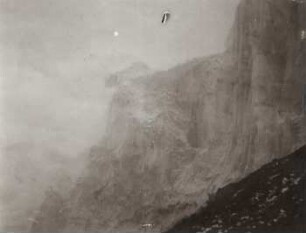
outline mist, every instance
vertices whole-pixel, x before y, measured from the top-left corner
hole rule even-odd
[[[8,227],[19,229],[31,224],[31,219],[44,196],[44,192],[51,187],[66,195],[85,165],[84,161],[91,146],[100,141],[105,132],[109,104],[113,91],[105,87],[105,79],[110,75],[125,69],[138,62],[146,64],[152,71],[164,70],[197,57],[201,57],[223,52],[229,31],[234,21],[234,15],[238,0],[196,0],[187,4],[182,0],[155,1],[147,0],[143,1],[139,0],[124,1],[120,0],[95,1],[67,0],[63,1],[37,0],[0,0],[0,55],[1,97],[1,157],[0,204],[3,228]],[[172,14],[170,23],[165,26],[160,23],[162,12],[169,9]],[[114,31],[118,31],[118,36],[114,38]]]

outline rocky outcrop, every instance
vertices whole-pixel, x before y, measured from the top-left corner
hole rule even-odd
[[[141,76],[142,77],[147,76],[151,73],[150,69],[146,64],[140,63],[134,63],[126,69],[124,69],[116,73],[111,74],[110,76],[106,78],[105,82],[105,86],[109,88],[115,87],[119,85],[121,85],[132,80]]]
[[[35,220],[33,220],[32,231],[37,232],[55,232],[59,231],[65,226],[66,216],[65,217],[64,201],[60,194],[53,190],[54,189],[50,189],[45,193],[46,195],[44,202],[42,203],[40,211]]]
[[[194,233],[199,232],[203,233],[216,232],[222,233],[239,232],[304,232],[306,225],[306,203],[305,199],[306,185],[306,145],[294,153],[284,158],[275,160],[248,176],[239,182],[228,185],[220,190],[208,201],[207,205],[191,216],[186,217],[166,233]]]
[[[110,229],[127,231],[138,229],[143,224],[150,223],[155,230],[165,229],[186,215],[192,213],[205,203],[209,195],[228,183],[239,180],[269,161],[288,154],[306,142],[305,135],[305,116],[303,112],[303,85],[305,81],[305,41],[300,39],[300,31],[304,29],[298,13],[302,8],[299,3],[287,0],[243,0],[239,6],[235,23],[228,41],[228,50],[223,54],[194,60],[169,70],[153,74],[145,78],[136,78],[127,83],[118,86],[110,107],[106,137],[102,142],[91,150],[89,164],[66,204],[66,225],[59,231],[80,232],[100,232]]]

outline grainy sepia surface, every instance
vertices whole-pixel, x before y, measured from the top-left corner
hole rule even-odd
[[[221,232],[305,232],[306,212],[305,202],[306,118],[306,1],[300,0],[59,0],[0,0],[0,232],[169,232],[174,233]]]

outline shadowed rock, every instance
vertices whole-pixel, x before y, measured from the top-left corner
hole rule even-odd
[[[205,233],[222,232],[280,232],[293,232],[291,233],[303,232],[306,228],[306,203],[305,199],[306,195],[306,146],[292,154],[282,159],[275,160],[245,178],[237,183],[231,184],[219,190],[214,196],[214,198],[209,200],[206,206],[202,208],[196,213],[182,220],[165,233],[192,233],[201,232]]]

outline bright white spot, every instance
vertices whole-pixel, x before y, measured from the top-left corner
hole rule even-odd
[[[267,199],[267,202],[272,202],[276,200],[277,198],[277,196],[273,196],[273,197]]]
[[[119,32],[118,31],[114,31],[113,34],[114,38],[115,37],[119,36]]]
[[[287,186],[286,188],[283,188],[281,192],[284,193],[288,191],[289,190]]]
[[[153,226],[154,225],[149,223],[147,224],[143,224],[142,227],[145,228],[152,228]]]
[[[297,185],[301,179],[302,178],[298,178],[294,180],[293,181],[294,185]]]
[[[302,30],[301,33],[301,39],[304,40],[306,39],[306,30]]]

